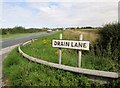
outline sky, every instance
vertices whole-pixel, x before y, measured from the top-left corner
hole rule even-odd
[[[114,22],[118,21],[118,1],[120,0],[75,0],[77,1],[73,0],[4,0],[0,1],[0,7],[1,11],[0,14],[0,19],[2,24],[0,24],[0,28],[5,28],[18,26],[22,26],[28,28],[32,27],[39,28],[46,27],[50,28],[61,27],[77,27],[90,26],[97,27],[105,25],[105,24]]]

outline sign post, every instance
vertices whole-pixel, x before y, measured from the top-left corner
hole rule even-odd
[[[57,63],[61,64],[61,60],[62,54],[61,48],[59,48],[59,62]],[[62,34],[60,34],[60,39],[62,39]]]
[[[78,61],[78,67],[81,67],[81,58],[82,52],[83,51],[79,50]],[[80,40],[82,41],[83,37],[82,33],[80,36]]]
[[[80,37],[78,41],[76,40],[62,40],[62,34],[60,34],[60,39],[58,40],[54,40],[56,39],[52,40],[52,47],[59,48],[58,52],[59,51],[58,63],[61,64],[61,60],[62,54],[61,48],[64,48],[75,49],[79,50],[78,55],[79,53],[78,57],[78,61],[77,59],[78,65],[78,67],[81,67],[81,62],[82,50],[89,50],[89,41],[83,41],[83,35],[80,35]]]

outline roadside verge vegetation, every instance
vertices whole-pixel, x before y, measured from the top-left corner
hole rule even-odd
[[[13,28],[2,28],[0,29],[1,31],[0,35],[2,36],[0,38],[7,38],[20,36],[28,34],[37,33],[47,31],[44,29],[45,30],[36,28],[31,28],[27,29],[21,26],[17,26]]]
[[[17,51],[17,48],[13,50],[9,55],[7,59],[5,59],[4,63],[4,67],[3,71],[5,75],[5,77],[9,80],[7,84],[9,86],[75,86],[79,87],[77,86],[88,87],[86,88],[90,87],[100,86],[99,82],[95,82],[91,81],[86,77],[82,75],[74,73],[73,73],[66,71],[57,69],[47,66],[39,64],[29,61],[21,56]]]
[[[119,85],[120,79],[110,81],[106,84],[100,84],[100,82],[98,81],[91,81],[87,76],[71,72],[61,70],[46,66],[29,61],[21,56],[17,51],[17,49],[14,49],[8,56],[5,60],[4,63],[3,67],[3,71],[5,75],[5,77],[9,79],[9,85],[14,85],[18,86],[19,85],[26,86],[30,85],[29,86],[33,85],[34,86],[75,86],[79,87],[79,86],[88,88],[89,87],[111,87],[111,88],[120,86]],[[90,50],[88,51],[83,51],[82,54],[82,68],[94,69],[98,70],[111,71],[116,72],[120,72],[119,63],[119,59],[117,58],[116,60],[115,58],[111,56],[114,52],[112,52],[112,45],[110,48],[110,44],[113,44],[108,42],[105,46],[109,48],[104,48],[99,45],[103,44],[101,43],[102,37],[101,32],[104,31],[106,26],[96,32],[90,31],[89,32],[85,31],[78,30],[70,31],[72,30],[64,31],[63,34],[63,39],[74,39],[78,40],[79,38],[79,34],[83,34],[84,36],[84,40],[89,40],[91,45],[90,46]],[[56,33],[51,35],[42,37],[35,41],[34,43],[23,46],[21,48],[25,53],[34,57],[48,61],[56,63],[58,63],[58,49],[56,48],[52,48],[51,44],[51,40],[54,39],[59,39],[59,34],[61,33]],[[66,49],[62,49],[62,64],[76,67],[77,65],[78,51],[76,50]],[[120,29],[119,27],[116,27],[120,24],[116,24],[117,25],[115,26],[108,26],[114,28],[111,30],[117,29],[115,31]],[[107,50],[108,50],[112,53],[108,54]],[[115,57],[117,57],[118,54],[116,53]],[[116,40],[116,42],[120,41],[120,40]],[[108,24],[111,25],[115,25],[115,24]],[[119,36],[115,34],[114,36]],[[107,52],[107,53],[103,53],[103,52]]]

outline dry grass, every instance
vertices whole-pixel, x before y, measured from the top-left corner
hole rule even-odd
[[[68,39],[79,40],[79,37],[81,33],[83,36],[83,40],[87,40],[90,41],[91,44],[93,44],[98,37],[99,39],[99,35],[97,31],[95,30],[96,31],[87,30],[89,31],[83,30],[67,30],[63,33],[64,35],[64,39]]]

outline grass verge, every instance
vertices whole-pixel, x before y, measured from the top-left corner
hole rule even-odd
[[[21,54],[18,53],[17,48],[11,52],[5,60],[3,64],[3,72],[5,77],[9,79],[9,83],[7,83],[11,86],[72,86],[90,88],[97,87],[109,87],[114,88],[119,86],[120,79],[115,80],[111,81],[104,85],[101,85],[99,81],[92,81],[87,78],[87,76],[75,73],[57,69],[47,66],[35,63],[28,60],[22,57]],[[33,43],[22,47],[22,50],[26,53],[32,56],[49,61],[53,62],[58,63],[58,49],[56,48],[52,48],[51,45],[51,40],[56,38],[57,40],[59,37],[59,33],[55,33],[55,34],[47,36],[40,38],[36,41]],[[119,69],[115,67],[116,63],[106,58],[101,57],[99,56],[95,56],[95,54],[91,52],[88,52],[82,55],[82,67],[85,68],[98,69],[103,70],[116,71]],[[77,51],[75,50],[63,49],[62,62],[62,64],[70,65],[72,66],[76,66],[77,60]]]
[[[86,77],[82,75],[70,72],[57,69],[43,65],[31,62],[32,61],[29,61],[21,56],[17,51],[17,49],[14,49],[5,60],[4,62],[3,69],[4,74],[9,80],[9,86],[75,86],[79,87],[80,86],[89,88],[87,87],[96,87],[100,85],[98,82],[93,82],[91,81]]]
[[[18,33],[16,34],[9,34],[1,35],[0,38],[13,38],[23,36],[34,34],[36,33]]]
[[[38,40],[31,44],[24,46],[22,46],[22,50],[29,55],[33,56],[34,57],[42,59],[48,61],[56,63],[58,63],[58,48],[52,48],[52,47],[51,43],[52,39],[59,39],[59,34],[61,33],[55,33],[55,34],[47,36],[45,36],[41,38],[38,39]],[[84,52],[83,50],[82,61],[82,67],[84,68],[93,69],[100,70],[109,71],[113,71],[117,72],[119,68],[118,67],[118,63],[115,61],[106,57],[98,55],[98,56],[95,55],[94,50],[90,50],[92,51],[86,51]],[[78,50],[64,49],[62,49],[62,64],[72,66],[77,67],[77,66]],[[96,52],[100,52],[99,50]]]

